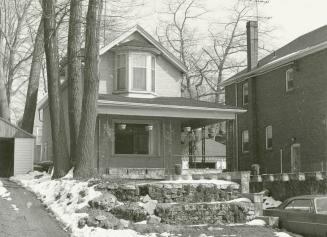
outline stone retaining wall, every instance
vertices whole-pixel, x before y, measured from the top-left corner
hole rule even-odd
[[[260,192],[265,189],[268,189],[275,200],[283,201],[290,197],[302,195],[317,194],[327,194],[327,187],[326,176],[325,172],[315,172],[311,173],[284,174],[253,176],[250,183],[250,192],[253,193]]]
[[[158,204],[156,209],[155,214],[160,217],[162,223],[173,224],[185,224],[189,225],[194,224],[209,224],[232,223],[241,223],[245,222],[247,217],[247,213],[251,210],[251,206],[247,206],[236,203],[183,203],[185,204],[177,203],[172,204]]]

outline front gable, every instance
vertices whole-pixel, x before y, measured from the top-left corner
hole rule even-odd
[[[177,97],[181,96],[181,82],[183,74],[186,70],[185,66],[174,56],[167,51],[164,47],[141,28],[138,26],[132,30],[124,34],[105,47],[100,52],[100,77],[99,94],[118,94],[130,97],[139,97],[152,98],[157,96],[172,97]]]

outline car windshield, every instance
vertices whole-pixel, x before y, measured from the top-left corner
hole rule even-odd
[[[324,198],[316,198],[315,201],[316,209],[317,213],[322,214],[327,214],[327,197],[322,197]]]

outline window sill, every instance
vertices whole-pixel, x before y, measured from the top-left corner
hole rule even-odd
[[[242,151],[242,154],[249,154],[251,152],[249,151]]]
[[[286,90],[286,94],[291,93],[296,90],[294,89],[296,88],[294,88]]]
[[[273,150],[273,148],[267,148],[264,150],[268,152]]]

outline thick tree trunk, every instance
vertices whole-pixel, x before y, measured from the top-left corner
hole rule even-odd
[[[4,49],[4,37],[0,31],[0,117],[1,117],[9,121],[10,121],[10,111],[7,96],[5,82],[5,77],[3,65],[3,58],[4,52],[1,51]],[[1,11],[0,12],[0,26],[1,28],[4,23],[4,17]]]
[[[76,149],[78,136],[79,132],[79,128],[81,116],[82,100],[82,93],[81,62],[81,33],[82,11],[82,2],[79,0],[71,0],[70,5],[70,18],[69,22],[68,45],[68,104],[69,112],[70,134],[70,153],[71,159],[75,164],[76,158]]]
[[[84,89],[82,107],[82,115],[80,124],[80,128],[77,147],[77,156],[78,158],[75,169],[74,176],[80,178],[84,178],[89,177],[95,174],[95,133],[97,113],[97,99],[98,95],[99,73],[98,67],[99,57],[99,28],[102,4],[102,0],[89,0],[86,22],[86,31],[85,54],[84,83]]]
[[[44,37],[43,24],[43,20],[41,20],[38,29],[35,40],[34,48],[32,58],[31,68],[30,70],[29,81],[24,112],[22,122],[22,129],[30,133],[33,133],[33,129],[36,109],[37,103],[38,91],[40,75],[42,67],[42,60],[44,52]]]
[[[48,86],[48,93],[50,114],[52,138],[53,157],[54,165],[54,174],[53,178],[56,178],[64,176],[70,168],[70,163],[68,150],[67,139],[65,132],[65,126],[63,116],[63,108],[61,103],[60,94],[59,72],[58,49],[56,31],[55,8],[55,0],[47,0],[43,2],[43,9],[44,31],[44,46],[46,59]]]

